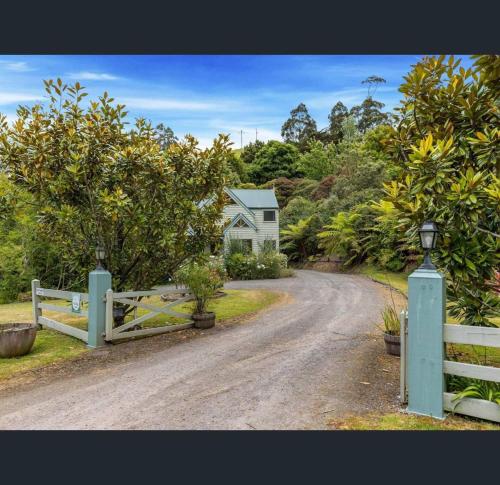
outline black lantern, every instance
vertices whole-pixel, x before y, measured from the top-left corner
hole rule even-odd
[[[423,264],[419,267],[422,269],[436,269],[431,260],[430,255],[430,251],[436,248],[437,239],[438,235],[438,229],[436,223],[432,221],[425,221],[422,225],[419,231],[420,240],[422,248],[425,250],[425,254]]]
[[[104,269],[102,263],[105,258],[106,254],[104,246],[102,244],[98,244],[95,249],[95,253],[97,264],[97,265],[96,269],[100,270]]]

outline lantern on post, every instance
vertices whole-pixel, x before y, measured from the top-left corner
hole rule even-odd
[[[103,270],[104,268],[102,263],[105,258],[106,254],[105,249],[103,245],[99,243],[96,247],[95,250],[95,255],[97,263],[96,269],[99,270]]]
[[[424,269],[435,270],[436,268],[431,259],[430,254],[431,251],[436,248],[437,239],[439,231],[435,222],[433,221],[425,221],[419,230],[420,243],[425,252],[424,260],[419,269]]]

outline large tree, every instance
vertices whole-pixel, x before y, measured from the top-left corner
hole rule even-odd
[[[468,324],[491,325],[491,317],[498,316],[500,303],[489,285],[500,262],[499,228],[500,224],[499,100],[500,90],[499,78],[500,56],[479,56],[473,68],[464,69],[453,56],[427,57],[420,61],[406,77],[400,91],[405,95],[399,110],[400,118],[392,136],[391,148],[400,169],[399,179],[386,186],[387,198],[398,211],[402,228],[406,230],[408,240],[417,246],[417,230],[423,221],[429,219],[437,222],[441,235],[435,261],[448,277],[448,295],[452,301],[452,313]]]
[[[296,144],[300,150],[304,150],[307,146],[308,142],[313,139],[317,132],[317,126],[315,120],[311,117],[305,104],[301,103],[290,112],[290,118],[282,125],[281,134],[285,142]]]
[[[329,128],[330,140],[335,143],[338,143],[342,138],[343,134],[342,129],[342,125],[344,121],[349,115],[349,110],[343,103],[339,101],[335,105],[332,109],[328,117],[329,121]]]
[[[314,141],[309,143],[308,150],[300,155],[298,162],[298,166],[307,178],[318,180],[322,179],[333,172],[334,168],[334,162],[337,155],[337,150],[335,144],[326,144],[326,145],[319,141]]]
[[[299,156],[299,152],[295,145],[272,140],[263,146],[257,153],[253,163],[248,173],[250,181],[256,184],[262,184],[270,180],[282,177],[291,178],[299,176],[301,173],[297,166],[297,161]]]
[[[352,107],[349,114],[354,117],[356,121],[358,130],[362,133],[364,133],[373,128],[380,125],[390,123],[389,114],[382,111],[385,105],[385,104],[376,100],[369,96],[359,105]]]
[[[155,127],[155,136],[162,150],[166,150],[169,146],[179,141],[177,137],[175,136],[174,132],[170,127],[166,126],[162,123],[161,123]]]
[[[251,142],[243,148],[240,155],[241,159],[245,164],[249,165],[253,163],[258,152],[265,144],[262,140],[256,140],[255,143]]]
[[[195,139],[190,137],[162,152],[156,139],[153,127],[143,119],[137,119],[132,129],[125,129],[126,106],[114,103],[107,93],[84,106],[82,102],[87,93],[79,83],[70,86],[49,80],[44,83],[49,97],[48,106],[18,107],[18,118],[10,127],[4,116],[0,116],[0,162],[11,182],[31,193],[40,226],[57,249],[61,258],[77,266],[83,275],[94,266],[94,249],[98,241],[105,245],[106,251],[105,266],[113,273],[113,285],[115,290],[148,288],[158,283],[165,275],[174,272],[182,262],[203,250],[209,242],[217,240],[220,231],[218,222],[222,212],[225,165],[230,152],[228,137],[220,136],[209,149],[199,149]],[[212,204],[199,204],[206,199],[212,199]]]

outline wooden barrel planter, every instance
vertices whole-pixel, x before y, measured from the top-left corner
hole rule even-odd
[[[0,358],[6,358],[22,356],[30,352],[35,341],[38,325],[31,323],[10,323],[0,325]]]
[[[384,333],[384,339],[386,350],[387,353],[391,355],[400,356],[400,336],[398,335],[391,335],[387,333]]]
[[[203,329],[207,329],[213,327],[215,324],[215,313],[213,312],[206,312],[208,313],[198,314],[193,314],[192,316],[194,323],[195,328]]]

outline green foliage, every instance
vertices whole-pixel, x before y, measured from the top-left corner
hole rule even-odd
[[[252,252],[252,248],[247,246],[243,243],[243,240],[235,238],[230,238],[227,245],[226,252],[228,255],[239,254],[249,254]]]
[[[270,180],[282,177],[291,178],[299,176],[300,172],[297,166],[297,162],[299,155],[298,149],[292,143],[284,143],[277,141],[270,141],[258,151],[252,164],[248,172],[248,176],[250,181],[256,184],[262,184]]]
[[[257,154],[261,148],[265,146],[265,143],[257,139],[254,143],[252,142],[245,146],[242,151],[240,155],[241,159],[247,166],[253,164]]]
[[[317,186],[313,191],[311,195],[312,200],[316,201],[328,198],[330,195],[332,188],[335,184],[335,177],[332,175],[328,175],[321,180]]]
[[[318,246],[317,234],[321,227],[321,221],[318,215],[314,214],[305,219],[301,219],[295,224],[289,224],[286,229],[281,229],[281,248],[289,257],[291,261],[305,262],[309,255],[317,254]]]
[[[227,164],[227,169],[226,178],[227,184],[232,187],[236,186],[240,186],[248,180],[247,171],[248,167],[238,154],[233,151],[231,151],[228,156],[226,166]]]
[[[50,100],[48,106],[18,107],[18,120],[10,127],[4,117],[0,117],[0,158],[10,180],[32,196],[36,218],[61,260],[72,267],[83,279],[94,264],[94,248],[99,240],[106,248],[105,266],[114,274],[113,287],[118,291],[131,288],[147,288],[159,283],[166,274],[174,272],[184,260],[203,251],[206,246],[220,237],[219,219],[223,208],[226,163],[229,153],[229,139],[221,135],[211,147],[204,150],[198,148],[196,140],[190,136],[161,152],[153,127],[143,119],[137,119],[131,130],[125,130],[124,119],[127,114],[124,105],[114,104],[107,92],[84,108],[80,104],[87,93],[78,82],[69,87],[58,80],[44,82]],[[213,204],[199,204],[207,198],[212,198]]]
[[[281,134],[286,143],[292,143],[297,145],[301,151],[305,150],[308,144],[314,137],[317,131],[317,127],[316,123],[309,113],[304,103],[301,103],[290,112],[290,118],[282,125]]]
[[[398,179],[385,185],[387,198],[396,208],[409,245],[417,246],[417,229],[425,219],[437,221],[441,235],[438,248],[434,256],[435,262],[447,274],[448,296],[452,300],[450,314],[468,325],[492,325],[491,318],[499,314],[500,306],[498,297],[490,292],[489,284],[500,261],[498,229],[500,225],[499,138],[500,140],[498,101],[500,88],[498,82],[491,82],[491,75],[498,64],[498,56],[482,56],[476,59],[475,68],[465,69],[459,66],[460,61],[450,57],[425,57],[405,78],[405,82],[400,89],[405,97],[400,108],[400,120],[391,137],[390,147],[399,169]]]
[[[158,124],[154,131],[154,135],[156,140],[160,146],[161,150],[165,150],[174,143],[178,143],[178,139],[175,135],[173,131],[170,127],[166,126],[162,123]]]
[[[384,325],[384,332],[390,335],[396,336],[400,336],[400,321],[394,304],[390,305],[386,305],[382,312],[382,317]]]
[[[347,107],[343,103],[339,101],[335,105],[332,109],[328,117],[329,121],[329,131],[332,143],[337,143],[341,141],[344,135],[342,127],[344,120],[348,117],[349,113]]]
[[[345,212],[341,212],[331,218],[330,224],[325,225],[324,230],[319,233],[318,237],[320,241],[319,246],[329,255],[335,255],[344,259],[344,265],[348,266],[360,260],[364,251],[355,226],[357,222],[361,219],[361,215],[355,212],[351,214]]]
[[[353,107],[350,112],[350,115],[353,116],[356,121],[356,125],[358,130],[363,133],[379,125],[388,124],[389,120],[389,115],[381,111],[384,108],[385,104],[375,100],[369,95],[362,103],[361,105]]]
[[[306,198],[298,196],[300,197],[293,198],[280,213],[280,228],[285,228],[289,225],[293,224],[297,224],[301,219],[305,219],[313,215],[316,211],[316,204],[312,201]]]
[[[455,392],[456,394],[453,399],[454,408],[465,398],[470,398],[481,399],[492,402],[500,405],[500,384],[494,382],[458,376],[449,376],[447,387],[450,392]]]
[[[223,262],[217,258],[212,257],[206,262],[201,263],[195,262],[191,262],[183,266],[175,273],[174,280],[178,283],[187,286],[194,296],[195,300],[194,314],[202,314],[206,312],[209,299],[213,297],[218,290],[223,287],[226,275]]]
[[[273,188],[280,208],[285,207],[290,199],[294,196],[297,186],[301,179],[291,179],[284,177],[280,177],[269,181],[262,185],[262,188],[268,189]]]
[[[225,263],[228,274],[232,279],[242,280],[263,279],[273,279],[280,278],[287,267],[287,256],[274,251],[263,251],[257,255],[253,253],[246,254],[238,253],[226,254]]]
[[[415,253],[416,249],[408,246],[404,237],[404,233],[401,229],[401,224],[398,218],[398,213],[392,204],[383,201],[369,205],[377,215],[369,226],[369,231],[363,242],[365,246],[368,263],[374,264],[379,267],[394,272],[403,270],[407,263]]]
[[[300,155],[297,164],[300,170],[304,173],[305,177],[316,180],[320,180],[333,173],[334,167],[334,162],[337,152],[335,145],[331,144],[325,145],[320,141],[311,141],[308,146],[308,150]]]
[[[4,209],[0,215],[0,303],[6,303],[16,300],[19,294],[30,291],[31,280],[36,277],[42,280],[46,284],[58,287],[65,287],[69,281],[73,282],[76,289],[80,284],[77,279],[73,268],[61,262],[57,252],[44,232],[44,228],[37,223],[30,194],[11,183],[4,174],[0,174],[0,206]]]

